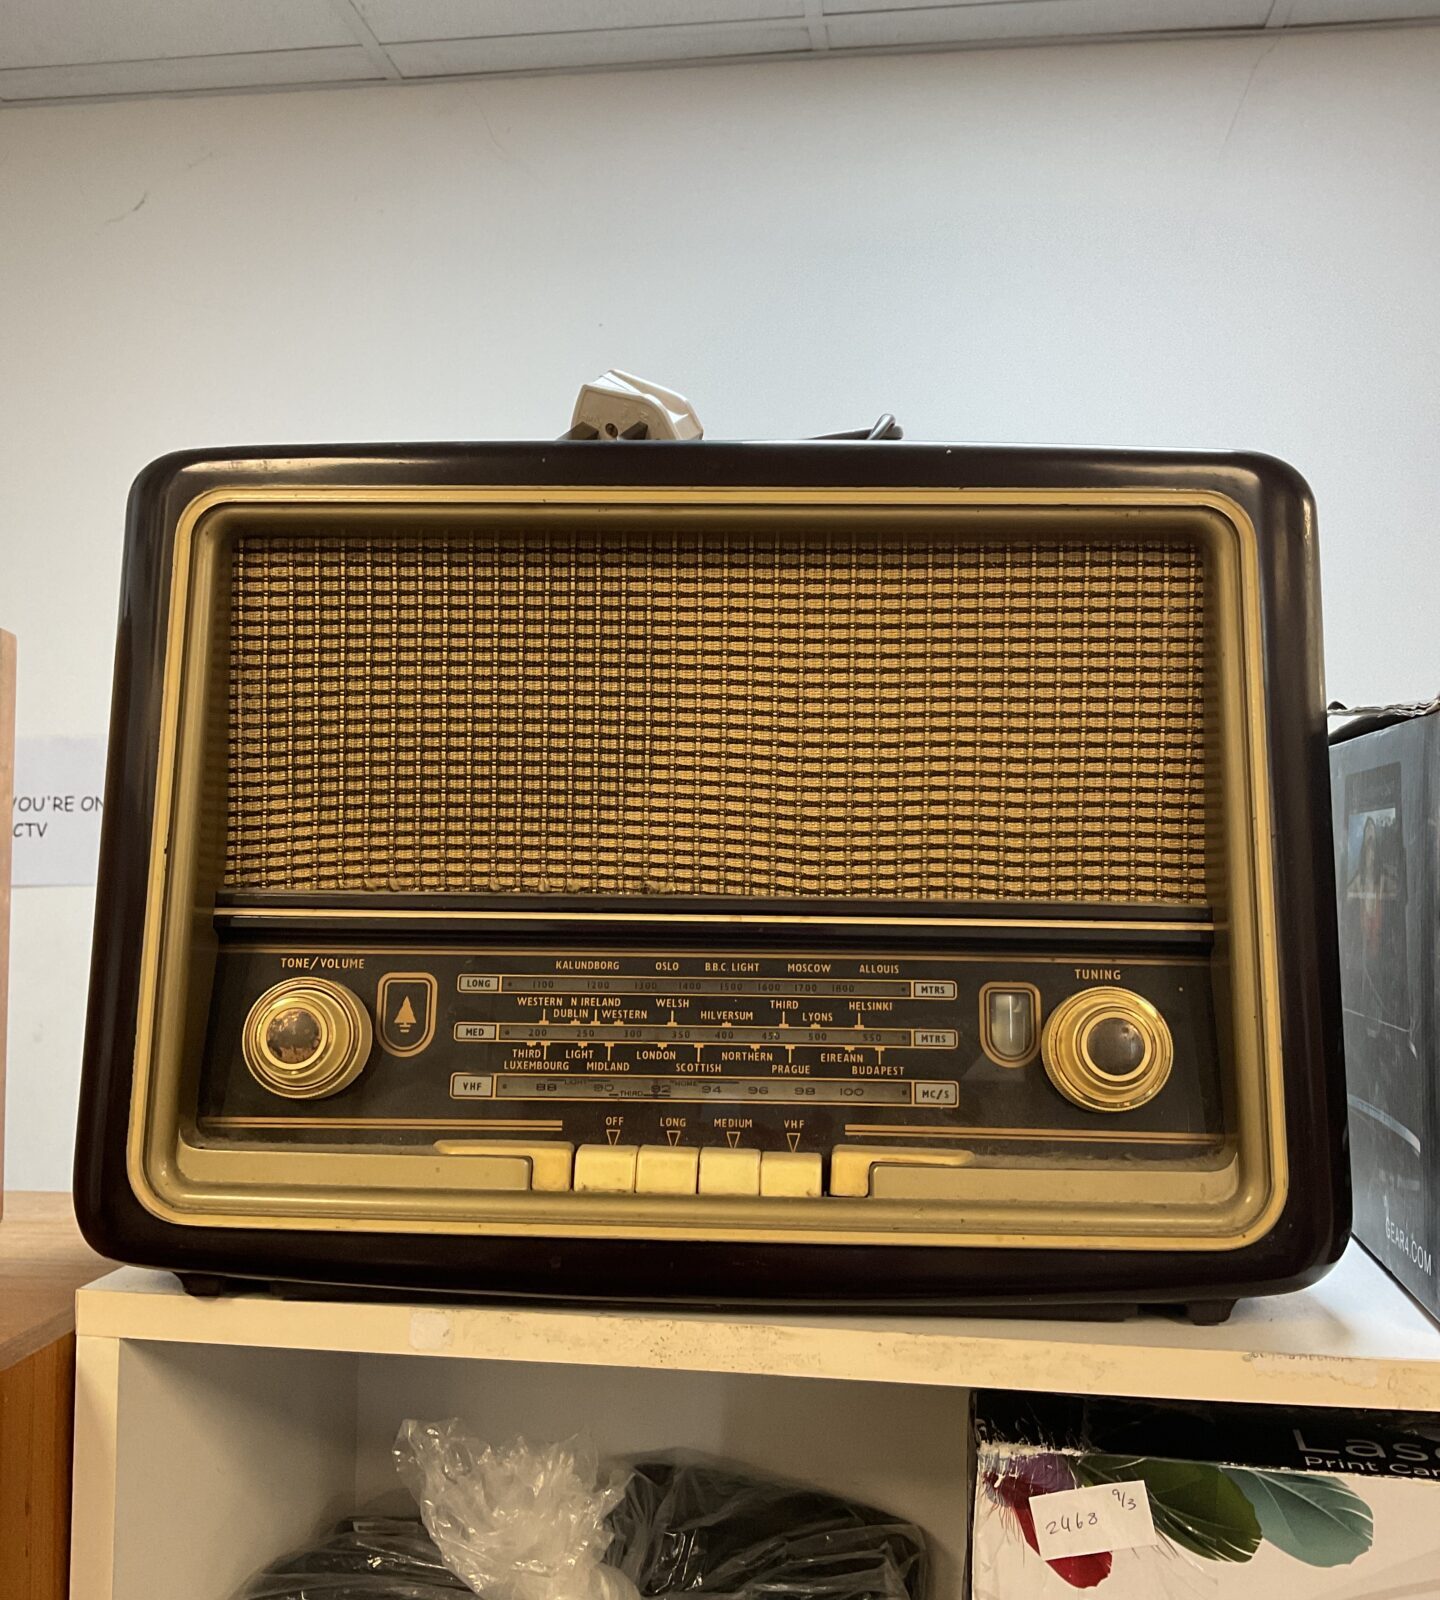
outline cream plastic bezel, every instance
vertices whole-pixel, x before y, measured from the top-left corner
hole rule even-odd
[[[128,1151],[130,1184],[146,1209],[168,1222],[189,1226],[590,1237],[1121,1250],[1222,1251],[1250,1245],[1270,1231],[1288,1193],[1255,530],[1240,505],[1217,493],[1140,490],[402,487],[277,486],[211,491],[192,500],[177,520],[170,577],[170,607]],[[1222,836],[1215,965],[1228,994],[1233,1068],[1233,1139],[1220,1151],[1150,1167],[1083,1162],[1060,1166],[974,1164],[949,1170],[942,1199],[889,1182],[885,1193],[820,1199],[586,1194],[516,1187],[516,1144],[507,1147],[505,1188],[486,1188],[473,1154],[206,1147],[196,1136],[193,1111],[194,988],[207,991],[212,909],[198,871],[204,735],[224,544],[237,524],[301,518],[351,532],[404,509],[414,529],[491,519],[700,518],[711,527],[760,511],[774,515],[927,528],[983,522],[985,538],[1133,537],[1180,530],[1205,549],[1212,588]],[[882,926],[891,919],[838,916],[801,921]],[[583,916],[598,932],[609,918],[598,911]],[[939,916],[920,921],[937,929],[960,924]],[[902,1149],[888,1149],[886,1166],[904,1162]],[[708,920],[679,914],[650,922]]]

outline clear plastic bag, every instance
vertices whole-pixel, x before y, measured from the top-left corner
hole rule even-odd
[[[633,1588],[603,1561],[613,1537],[607,1518],[623,1497],[628,1472],[601,1464],[591,1443],[581,1436],[557,1445],[536,1446],[519,1437],[501,1448],[482,1443],[455,1420],[437,1423],[404,1422],[396,1440],[395,1453],[400,1472],[419,1505],[423,1523],[449,1566],[484,1600],[635,1600]]]
[[[291,1555],[272,1565],[243,1591],[243,1600],[452,1600],[472,1592],[445,1564],[436,1546],[416,1519],[356,1518],[341,1524],[326,1541]]]
[[[837,1495],[703,1458],[671,1454],[619,1465],[602,1464],[585,1439],[539,1447],[518,1439],[501,1448],[487,1446],[453,1422],[403,1424],[394,1450],[399,1468],[420,1506],[424,1525],[387,1519],[356,1520],[315,1550],[279,1563],[245,1592],[244,1600],[449,1600],[472,1591],[489,1600],[803,1600],[926,1600],[929,1570],[924,1534],[913,1524]]]

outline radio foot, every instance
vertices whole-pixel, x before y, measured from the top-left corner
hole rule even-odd
[[[216,1298],[233,1291],[239,1286],[236,1281],[213,1275],[181,1272],[178,1276],[182,1287],[188,1295],[198,1298]]]
[[[177,1276],[186,1294],[196,1298],[214,1298],[257,1291],[266,1292],[270,1286],[266,1283],[252,1278],[232,1277],[201,1273],[178,1272]]]
[[[1189,1302],[1183,1308],[1183,1313],[1187,1320],[1194,1325],[1203,1327],[1220,1325],[1229,1320],[1236,1304],[1235,1299],[1223,1299]]]

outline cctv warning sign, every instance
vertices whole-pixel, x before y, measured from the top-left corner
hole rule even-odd
[[[15,886],[92,885],[96,883],[106,750],[104,739],[43,737],[17,739],[12,817],[12,880]]]

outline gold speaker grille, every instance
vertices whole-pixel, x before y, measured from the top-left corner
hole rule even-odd
[[[232,890],[794,897],[1203,903],[1206,898],[1206,586],[1202,556],[1184,541],[1013,543],[845,534],[539,532],[413,537],[249,535],[236,542],[232,580],[225,883]]]

